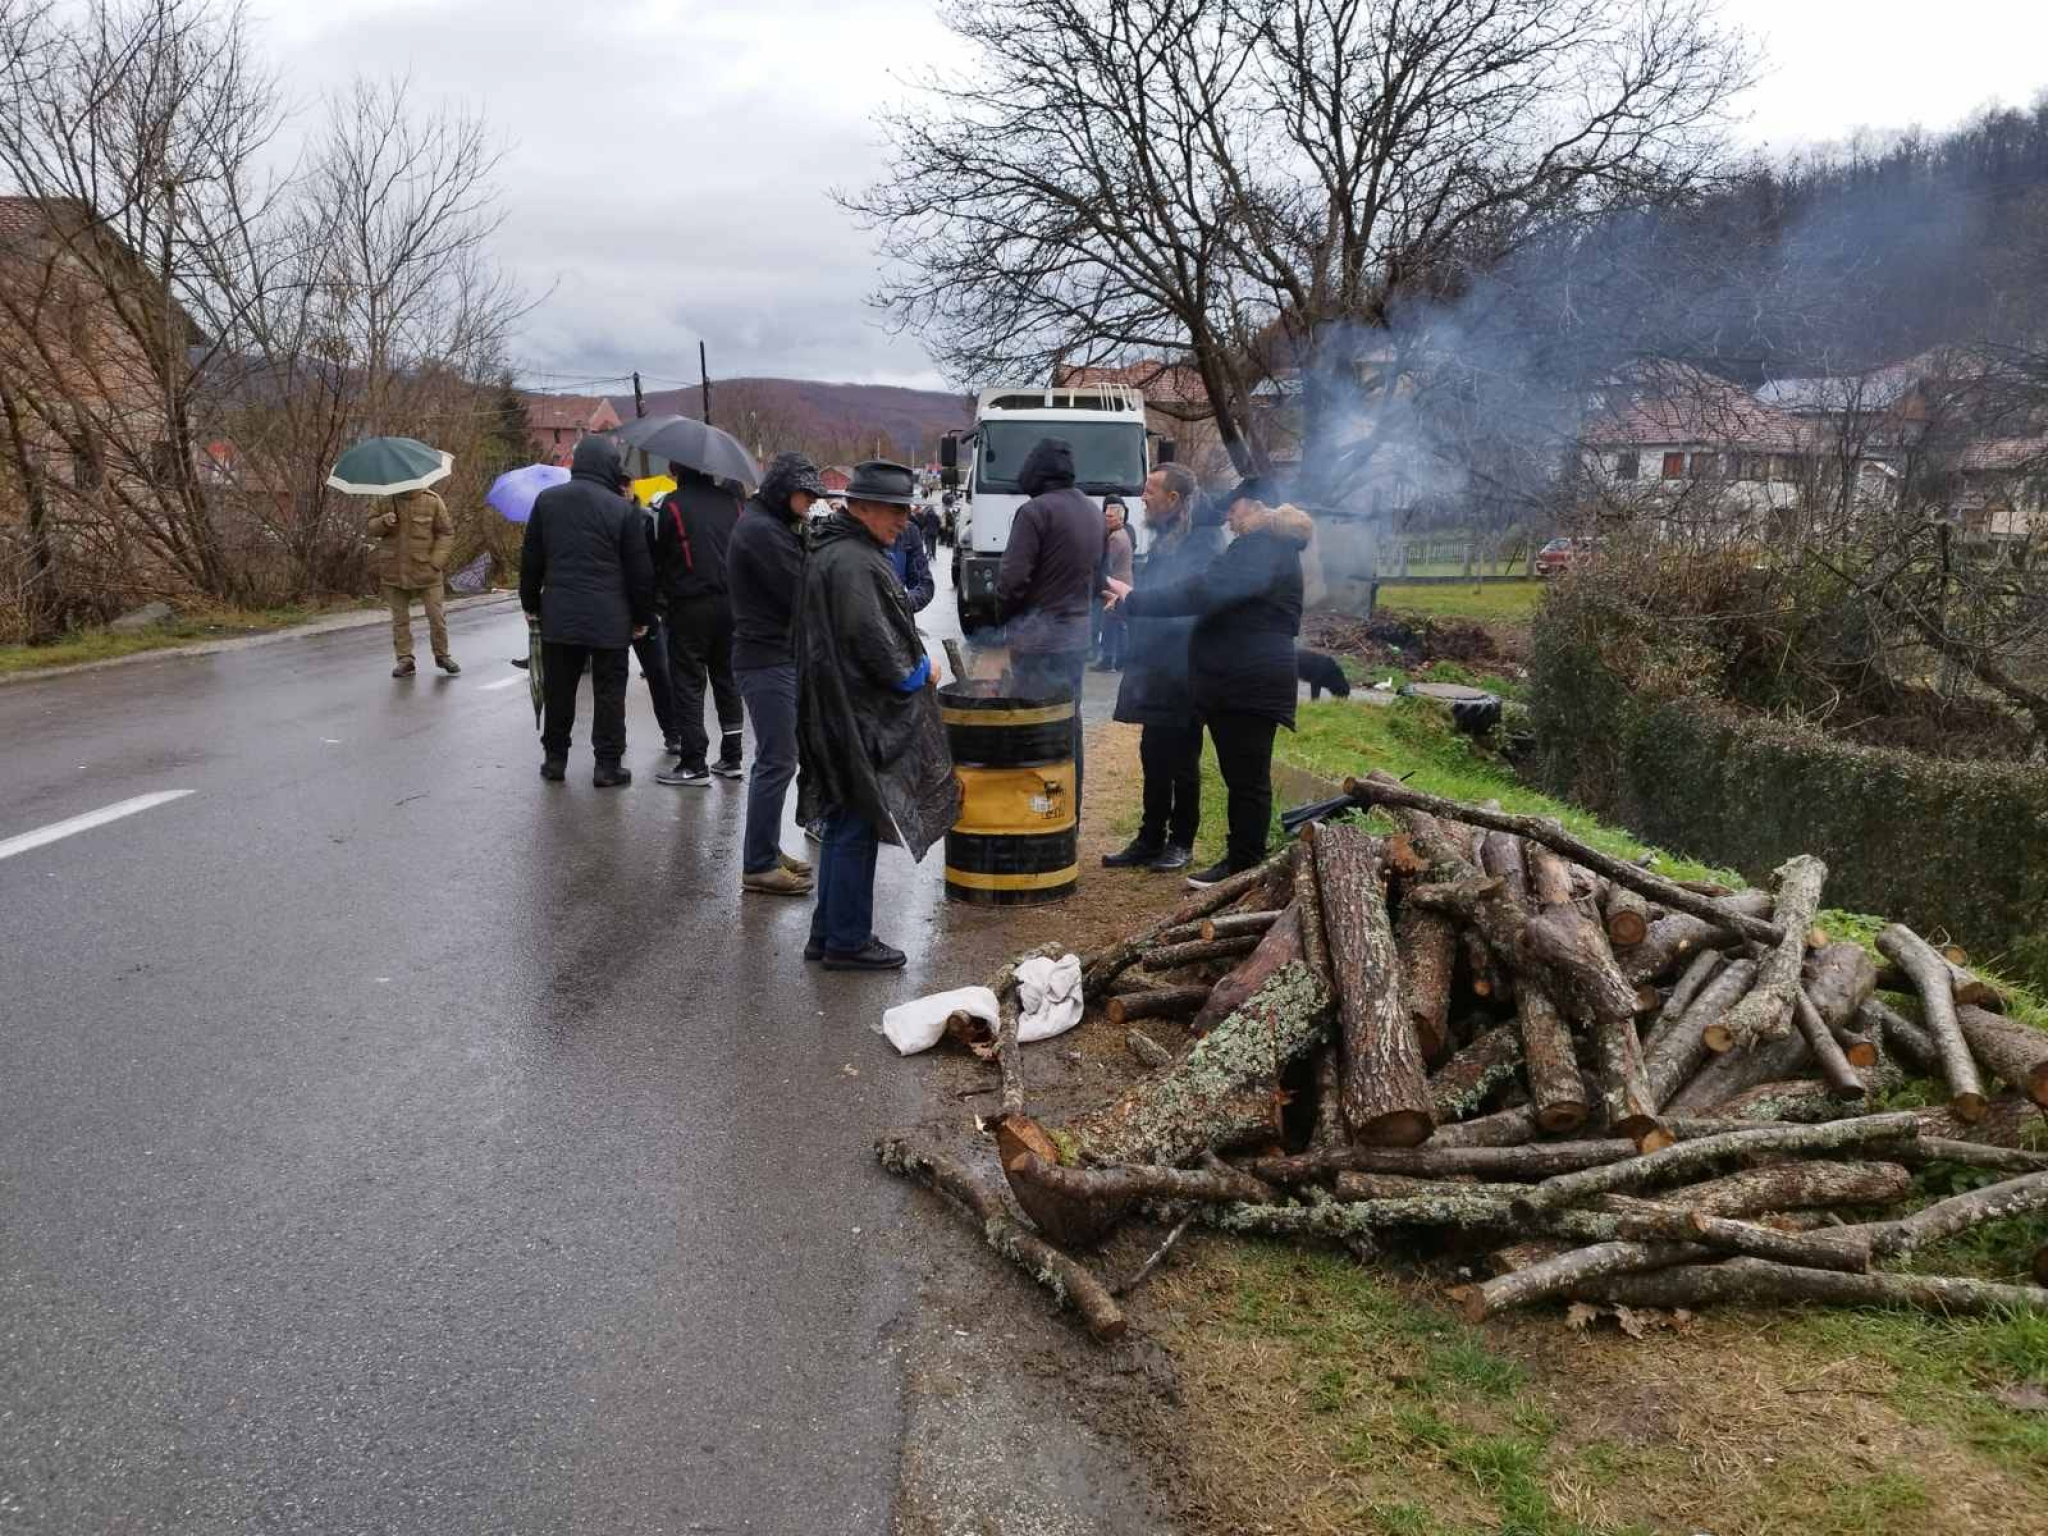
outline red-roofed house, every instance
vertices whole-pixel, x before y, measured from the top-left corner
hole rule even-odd
[[[577,443],[586,435],[615,431],[621,426],[621,418],[605,398],[524,394],[529,441],[539,461],[567,468]]]

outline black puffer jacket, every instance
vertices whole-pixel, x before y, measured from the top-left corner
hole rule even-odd
[[[1129,616],[1127,649],[1113,717],[1120,722],[1180,727],[1192,726],[1198,718],[1189,687],[1189,644],[1196,620],[1186,616],[1133,616]],[[1223,531],[1211,522],[1197,527],[1186,523],[1173,536],[1155,542],[1142,575],[1148,590],[1173,587],[1202,573],[1224,549]]]
[[[678,486],[657,504],[656,569],[663,595],[671,605],[702,597],[724,597],[727,592],[729,545],[740,514],[741,502],[708,477],[687,470],[677,476]]]
[[[1123,601],[1130,619],[1190,615],[1195,619],[1189,644],[1189,680],[1192,703],[1203,716],[1237,713],[1269,718],[1292,729],[1298,690],[1295,647],[1303,605],[1301,554],[1314,533],[1308,514],[1290,505],[1261,510],[1256,520],[1204,569],[1163,585],[1149,581]]]
[[[522,608],[540,617],[543,640],[617,650],[630,646],[633,627],[653,624],[655,615],[653,570],[641,511],[619,492],[623,465],[618,449],[607,439],[587,435],[574,449],[571,480],[542,492],[535,501],[523,538],[520,587]]]
[[[1045,438],[1033,447],[1018,472],[1018,484],[1031,498],[1016,512],[998,574],[997,593],[1010,649],[1015,653],[1044,654],[1087,651],[1089,642],[1090,610],[1106,536],[1104,517],[1096,503],[1076,488],[1072,449],[1064,439]]]
[[[803,522],[790,509],[789,496],[795,473],[779,456],[743,510],[732,533],[727,560],[727,586],[734,619],[732,665],[737,670],[788,664],[795,660],[791,634],[805,556]]]
[[[796,646],[799,686],[799,818],[807,824],[834,805],[856,810],[870,819],[883,841],[902,846],[917,860],[950,829],[958,811],[959,792],[935,689],[900,692],[897,686],[928,660],[912,621],[903,589],[882,547],[851,516],[837,512],[819,524],[803,579],[797,617]]]

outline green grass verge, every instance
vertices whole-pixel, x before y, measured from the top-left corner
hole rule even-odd
[[[1378,607],[1395,612],[1487,622],[1527,622],[1543,599],[1545,583],[1531,579],[1470,584],[1423,584],[1384,582],[1378,589]]]
[[[266,609],[207,609],[179,615],[164,624],[133,632],[116,632],[100,627],[71,631],[51,644],[0,644],[0,676],[106,660],[150,651],[209,641],[266,633],[303,623],[333,611],[349,611],[358,604],[332,609],[293,605]]]

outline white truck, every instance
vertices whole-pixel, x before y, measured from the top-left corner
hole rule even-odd
[[[1127,500],[1134,538],[1142,538],[1138,498],[1149,470],[1174,458],[1173,440],[1148,436],[1143,395],[1121,384],[1089,384],[1038,388],[1023,386],[988,389],[979,393],[974,425],[966,434],[950,434],[940,444],[943,483],[959,489],[952,573],[961,628],[968,635],[998,622],[997,575],[1016,511],[1028,498],[1015,478],[1031,449],[1042,437],[1061,437],[1073,447],[1077,488],[1096,499],[1117,494]]]

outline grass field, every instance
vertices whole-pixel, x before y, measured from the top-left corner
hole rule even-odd
[[[1525,622],[1533,615],[1542,598],[1545,584],[1532,578],[1507,582],[1490,582],[1472,585],[1382,583],[1377,597],[1380,608],[1398,612],[1490,622]]]
[[[0,644],[0,676],[97,661],[202,642],[265,633],[303,623],[328,611],[346,611],[357,605],[345,605],[339,610],[292,606],[264,609],[206,609],[178,615],[167,623],[136,632],[116,633],[101,626],[73,631],[54,643],[44,645]]]
[[[1151,1281],[1148,1303],[1177,1369],[1188,1466],[1216,1532],[1251,1530],[1413,1536],[1674,1536],[1700,1531],[1755,1536],[1909,1536],[1933,1530],[1989,1536],[2048,1527],[2048,1412],[2027,1406],[2048,1394],[2048,1317],[1949,1319],[1915,1314],[1794,1308],[1632,1318],[1638,1339],[1606,1319],[1575,1327],[1559,1308],[1541,1308],[1472,1327],[1444,1306],[1445,1267],[1393,1249],[1373,1265],[1280,1244],[1205,1239]],[[1381,768],[1431,792],[1557,817],[1577,836],[1624,858],[1650,851],[1635,837],[1523,785],[1422,700],[1379,706],[1333,701],[1300,706],[1298,733],[1281,732],[1275,757],[1331,781]],[[1915,1268],[2012,1280],[2048,1238],[2048,1214],[1916,1255]],[[1994,1177],[1939,1164],[1920,1173],[1920,1204]],[[1212,760],[1205,768],[1202,856],[1220,851],[1223,798]],[[1731,878],[1685,857],[1664,856],[1658,870],[1682,878]],[[1821,925],[1867,941],[1872,919],[1831,911]],[[2048,1027],[2040,1001],[2014,988],[2015,1013]]]

